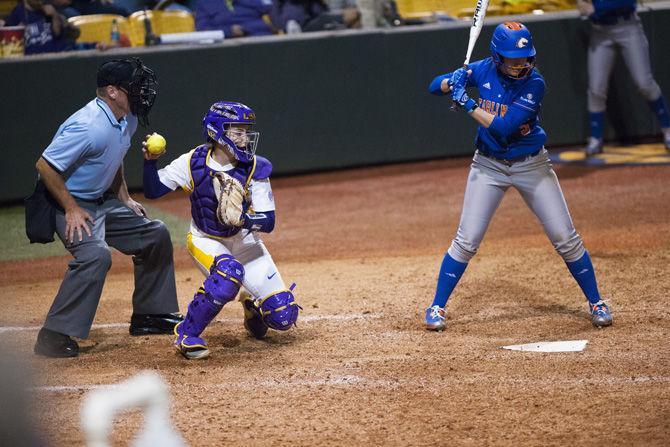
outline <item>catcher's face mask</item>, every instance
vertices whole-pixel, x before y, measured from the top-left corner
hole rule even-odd
[[[243,152],[250,158],[254,155],[259,137],[259,132],[251,131],[251,126],[244,124],[231,124],[225,125],[226,129],[225,136],[233,143],[238,150]]]
[[[98,70],[98,87],[102,87],[106,85],[112,85],[116,86],[125,92],[128,97],[131,112],[137,117],[139,122],[144,126],[148,126],[148,115],[155,101],[158,91],[158,83],[154,71],[145,66],[140,59],[134,58],[118,60],[112,60],[104,63]]]
[[[251,160],[255,154],[257,145],[259,140],[259,132],[255,131],[251,131],[251,125],[230,124],[224,125],[225,131],[225,136],[221,139],[232,149],[233,153],[238,160],[241,159]]]
[[[237,102],[220,101],[213,104],[203,119],[204,133],[208,141],[215,142],[230,149],[234,157],[240,162],[247,163],[253,159],[260,136],[259,132],[251,130],[255,124],[255,114],[252,109],[245,105]]]

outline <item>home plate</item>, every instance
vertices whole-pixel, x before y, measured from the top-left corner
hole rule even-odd
[[[512,345],[501,347],[504,349],[522,351],[547,352],[579,352],[583,350],[588,342],[587,340],[573,340],[569,341],[539,342],[526,344]]]

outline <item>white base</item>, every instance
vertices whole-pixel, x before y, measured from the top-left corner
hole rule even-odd
[[[522,351],[545,352],[579,352],[584,350],[588,341],[586,340],[574,340],[570,341],[540,342],[526,344],[503,346],[503,349]]]

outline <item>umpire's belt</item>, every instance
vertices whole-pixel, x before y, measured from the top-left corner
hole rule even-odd
[[[484,152],[478,149],[478,153],[483,156],[492,159],[508,166],[512,166],[513,164],[525,161],[532,157],[536,156],[540,153],[541,149],[539,149],[532,153],[512,158],[501,158],[496,156],[489,153]]]
[[[81,198],[76,196],[72,196],[77,200],[79,200],[84,202],[98,205],[102,205],[105,201],[115,196],[115,194],[110,191],[107,191],[101,196],[97,198],[89,199]]]

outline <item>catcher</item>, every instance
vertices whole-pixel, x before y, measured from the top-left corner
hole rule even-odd
[[[190,193],[192,219],[187,239],[187,249],[206,278],[189,305],[183,322],[175,327],[175,348],[188,359],[200,359],[208,357],[210,352],[201,334],[226,303],[233,300],[242,286],[246,292],[240,294],[244,312],[244,325],[250,335],[258,339],[265,337],[268,329],[287,330],[294,325],[298,317],[299,309],[292,292],[294,285],[287,288],[258,232],[272,232],[275,222],[275,207],[269,177],[273,166],[268,160],[255,154],[260,134],[252,130],[256,116],[249,107],[237,102],[215,102],[202,120],[206,143],[177,158],[163,169],[157,170],[156,160],[160,155],[151,154],[145,146],[143,150],[145,159],[143,175],[144,195],[150,199],[158,198],[179,187]]]

